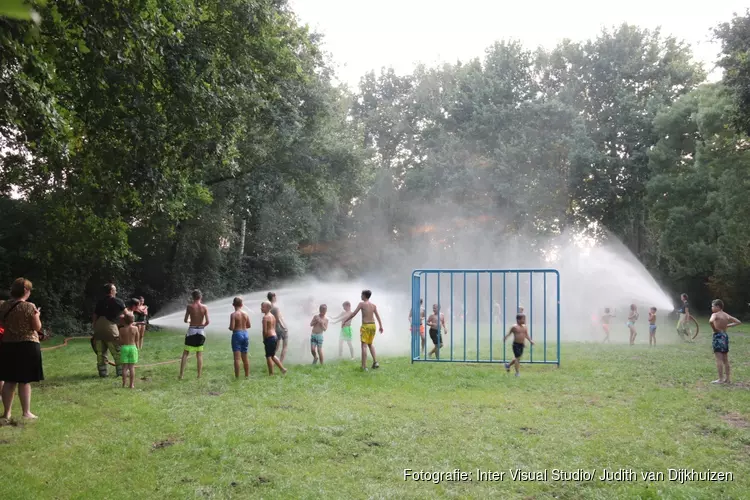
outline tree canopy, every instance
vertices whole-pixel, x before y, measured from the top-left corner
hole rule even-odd
[[[145,295],[156,309],[197,286],[214,298],[334,266],[362,274],[387,261],[416,266],[426,256],[408,251],[421,241],[438,257],[510,241],[521,232],[532,241],[584,232],[596,238],[618,237],[668,286],[706,297],[710,293],[742,306],[749,300],[740,283],[750,274],[750,241],[742,228],[750,207],[744,196],[750,126],[749,13],[716,28],[723,45],[724,82],[703,85],[705,74],[684,42],[627,24],[606,30],[590,41],[565,41],[550,50],[527,48],[513,41],[496,42],[477,59],[434,67],[420,66],[408,75],[386,69],[364,75],[356,92],[336,85],[319,36],[300,23],[284,0],[108,1],[96,3],[62,0],[31,5],[38,23],[18,13],[0,18],[0,276],[6,283],[21,274],[35,282],[37,300],[53,315],[53,327],[70,333],[82,327],[101,283],[113,278],[125,293]]]

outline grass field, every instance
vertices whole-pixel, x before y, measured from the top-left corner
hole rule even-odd
[[[177,381],[178,364],[138,369],[137,390],[122,389],[114,375],[104,381],[96,376],[95,358],[86,340],[44,354],[46,380],[34,387],[32,409],[40,418],[38,422],[0,426],[0,449],[3,459],[0,497],[6,499],[89,498],[354,498],[487,497],[494,494],[509,498],[743,498],[750,489],[750,335],[731,334],[732,386],[712,386],[716,373],[708,336],[702,334],[694,344],[663,345],[651,350],[647,345],[562,344],[562,367],[523,365],[521,378],[514,378],[497,365],[410,364],[407,358],[382,358],[380,370],[361,373],[355,361],[332,361],[324,366],[292,365],[287,376],[267,377],[257,334],[251,338],[251,379],[234,381],[228,338],[208,337],[204,377],[195,381],[195,361],[191,358],[184,381]],[[640,472],[665,472],[669,467],[733,472],[732,482],[695,482],[644,481]],[[181,354],[182,336],[168,333],[148,333],[142,363],[175,359]],[[630,482],[553,481],[552,470],[596,469],[597,479],[604,469],[632,469],[638,476]],[[403,480],[404,469],[471,472],[473,481],[434,482]],[[548,481],[513,481],[510,470],[548,471]],[[477,481],[476,469],[506,473],[502,481]],[[327,354],[334,355],[335,335],[328,335]]]

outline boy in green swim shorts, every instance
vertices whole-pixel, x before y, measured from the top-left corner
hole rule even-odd
[[[313,357],[313,364],[317,364],[319,359],[321,366],[324,362],[323,351],[323,333],[328,329],[329,320],[326,316],[327,306],[324,304],[319,306],[319,314],[314,316],[311,321],[310,326],[312,327],[311,338],[311,353]]]
[[[342,357],[344,341],[348,344],[351,360],[354,360],[354,354],[352,342],[351,318],[347,321],[342,323],[342,326],[340,334],[339,351],[339,357]],[[332,321],[334,324],[340,322],[351,313],[351,304],[349,301],[345,301],[342,306],[344,311]]]
[[[124,326],[119,328],[119,340],[121,345],[120,352],[120,361],[123,368],[122,375],[122,388],[126,386],[127,377],[130,377],[129,388],[134,388],[135,372],[135,365],[138,361],[138,350],[136,343],[139,336],[139,328],[134,325],[134,315],[130,312],[126,312],[123,317],[124,322]]]

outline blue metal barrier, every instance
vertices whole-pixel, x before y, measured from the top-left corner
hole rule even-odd
[[[473,270],[423,269],[412,271],[411,329],[412,333],[411,356],[413,362],[501,363],[512,360],[512,353],[503,339],[516,321],[516,314],[522,311],[525,315],[529,336],[534,342],[520,363],[560,365],[560,276],[558,271],[553,269]],[[426,325],[430,319],[437,320],[437,334]],[[450,305],[447,314],[442,310],[445,303]],[[457,323],[460,332],[453,331]],[[469,315],[475,316],[470,322]],[[424,303],[424,313],[420,302]],[[502,357],[498,355],[501,347]]]

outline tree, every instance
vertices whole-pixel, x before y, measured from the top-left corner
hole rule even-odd
[[[724,69],[723,83],[733,97],[735,108],[733,115],[733,123],[735,127],[746,135],[750,135],[750,10],[746,10],[745,16],[735,15],[731,21],[719,25],[714,31],[714,35],[722,43],[722,50],[717,64]]]

